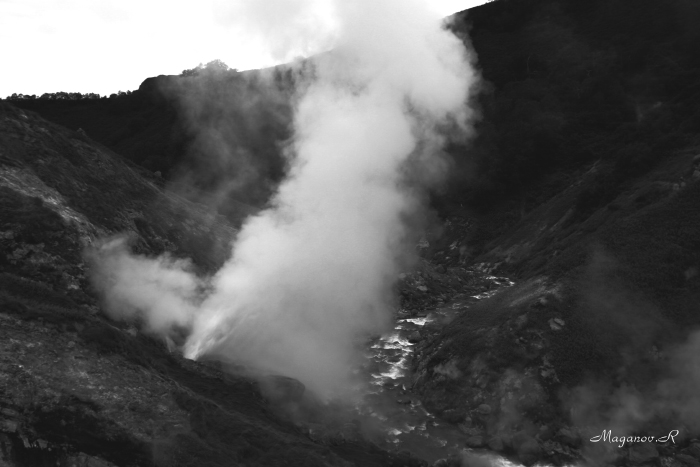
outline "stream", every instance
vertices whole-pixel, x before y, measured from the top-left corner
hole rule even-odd
[[[470,305],[494,294],[499,288],[513,286],[513,282],[501,277],[486,276],[491,283],[489,290],[478,295],[458,294],[449,302],[434,310],[412,313],[402,310],[398,312],[396,324],[392,331],[370,341],[365,356],[367,360],[360,371],[369,383],[369,387],[362,403],[356,407],[358,414],[364,418],[370,417],[381,434],[379,444],[386,450],[407,451],[432,463],[439,459],[465,452],[465,434],[455,425],[442,421],[425,409],[418,396],[411,392],[412,381],[411,366],[415,345],[421,337],[416,334],[429,328],[438,330],[461,314],[468,312]],[[507,466],[518,466],[500,457],[493,457],[492,465]]]

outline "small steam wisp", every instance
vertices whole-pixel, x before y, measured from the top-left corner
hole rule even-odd
[[[169,320],[160,303],[168,303],[174,325],[187,321],[192,330],[185,345],[185,355],[195,359],[207,354],[228,356],[262,369],[295,377],[320,394],[341,394],[348,383],[348,369],[356,355],[354,344],[359,337],[387,329],[392,319],[394,281],[411,252],[406,222],[420,207],[421,191],[444,175],[446,164],[440,153],[445,127],[465,131],[470,115],[467,102],[474,77],[463,42],[441,26],[441,21],[425,4],[415,1],[365,0],[350,2],[331,2],[335,29],[333,51],[315,57],[311,73],[300,87],[294,120],[295,139],[289,147],[290,170],[267,209],[247,220],[236,239],[230,259],[211,280],[209,295],[197,300],[198,281],[173,260],[136,258],[121,250],[101,255],[108,260],[96,262],[96,284],[107,297],[107,307],[114,316],[142,312],[153,330],[162,332]],[[107,267],[113,281],[98,279]],[[140,281],[132,281],[135,269],[141,271]],[[304,47],[308,47],[309,35],[303,35]],[[298,0],[300,11],[309,6]],[[155,280],[162,273],[167,273],[167,279]],[[281,43],[271,38],[276,47]]]

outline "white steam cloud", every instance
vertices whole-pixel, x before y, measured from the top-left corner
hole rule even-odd
[[[475,78],[464,43],[441,26],[441,20],[422,1],[372,0],[324,2],[324,15],[332,15],[334,49],[313,59],[313,71],[299,93],[294,122],[295,137],[289,149],[291,169],[288,178],[281,184],[268,209],[247,220],[238,235],[231,258],[211,280],[211,291],[199,302],[200,282],[174,261],[137,258],[113,247],[103,261],[96,261],[96,283],[107,298],[107,307],[113,315],[123,315],[125,310],[139,309],[152,329],[162,331],[169,325],[186,323],[193,329],[185,345],[185,354],[192,359],[207,354],[224,355],[269,371],[295,377],[323,396],[343,392],[357,338],[387,329],[395,299],[391,289],[410,252],[406,220],[420,208],[421,190],[442,176],[447,166],[440,152],[446,127],[465,131],[471,115],[466,103]],[[267,11],[300,11],[300,20],[290,12],[290,29],[256,13],[248,24],[260,24],[275,49],[288,42],[291,48],[309,45],[315,21],[305,21],[316,2],[264,2]],[[100,271],[109,271],[112,282],[100,279]],[[322,43],[329,37],[324,30]]]
[[[102,293],[105,309],[112,318],[132,320],[143,319],[143,326],[149,331],[166,335],[174,326],[188,327],[197,308],[197,298],[205,286],[192,271],[191,261],[176,259],[166,255],[155,260],[129,253],[125,236],[105,240],[99,245],[99,249],[89,251],[87,259],[95,266],[91,271],[91,280]]]

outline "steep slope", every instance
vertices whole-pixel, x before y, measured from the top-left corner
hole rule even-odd
[[[454,178],[451,194],[455,202],[467,203],[484,211],[497,209],[502,211],[507,204],[518,213],[529,211],[567,186],[569,175],[600,160],[612,164],[616,169],[606,183],[613,186],[595,202],[609,202],[616,194],[615,187],[629,178],[643,174],[677,150],[693,144],[700,118],[700,95],[697,84],[700,73],[700,57],[697,52],[698,30],[694,25],[700,17],[698,2],[645,0],[641,1],[620,0],[581,2],[569,0],[504,0],[489,3],[456,15],[453,28],[469,34],[486,82],[479,103],[483,116],[473,145],[465,150],[453,152],[461,173]]]
[[[519,284],[479,303],[435,335],[425,333],[419,343],[414,385],[427,407],[462,429],[467,447],[501,452],[529,464],[541,458],[560,465],[584,457],[591,465],[696,465],[700,462],[697,361],[700,290],[698,168],[700,113],[698,34],[699,2],[681,0],[653,1],[498,0],[455,16],[454,29],[471,35],[486,84],[478,103],[482,114],[475,139],[468,148],[456,145],[450,151],[455,159],[450,186],[432,201],[450,225],[430,237],[425,256],[448,271],[477,262],[479,270],[510,276]],[[187,156],[218,154],[217,148],[198,145],[190,124],[201,119],[208,130],[235,127],[224,147],[251,149],[253,165],[261,169],[250,184],[263,186],[249,199],[262,202],[283,169],[277,144],[283,141],[287,122],[283,92],[257,101],[261,88],[222,74],[203,87],[203,78],[168,77],[150,78],[132,95],[105,101],[70,103],[17,102],[75,128],[81,127],[105,145],[124,152],[132,161],[170,177],[178,163],[188,168]],[[138,235],[141,251],[173,251],[207,269],[220,257],[182,242],[189,233],[157,230],[172,219],[155,209],[138,204],[141,221],[99,217],[111,200],[105,199],[89,220],[107,233],[129,228]],[[430,274],[407,276],[403,304],[423,309],[445,300],[451,281],[429,268]],[[48,242],[14,244],[6,264],[26,275],[44,274],[42,255]],[[56,287],[68,287],[70,302],[90,304],[81,287],[70,289],[70,277],[80,277],[79,241],[61,249],[73,252],[62,270],[51,273]],[[603,445],[589,440],[609,428],[616,435],[661,435],[677,429],[681,434],[674,442]],[[10,216],[49,231],[63,228],[8,191]],[[237,138],[255,126],[239,121],[251,102],[264,107],[255,119],[274,123],[254,136],[260,146]],[[196,114],[161,92],[174,82],[182,83],[201,105]],[[120,339],[103,338],[100,329],[86,337],[138,359],[152,350],[124,350]],[[64,293],[30,289],[18,298],[39,295],[62,307]],[[79,214],[92,209],[73,188],[70,206]],[[216,105],[220,96],[230,107],[221,111]],[[31,316],[36,307],[16,308]],[[41,179],[49,186],[53,171]],[[13,172],[5,179],[21,181]],[[117,183],[110,178],[97,183]]]
[[[459,204],[483,211],[508,211],[507,223],[538,206],[566,186],[571,174],[600,160],[616,165],[617,170],[609,182],[614,186],[651,169],[659,160],[690,144],[700,120],[700,94],[696,85],[700,76],[697,23],[700,13],[697,1],[619,0],[586,2],[585,6],[574,0],[499,0],[453,15],[451,28],[470,39],[466,44],[475,50],[484,81],[477,103],[481,116],[474,141],[467,147],[457,145],[450,150],[455,161],[449,188],[433,201],[444,211]],[[201,192],[220,187],[221,180],[243,174],[248,181],[229,193],[237,200],[256,205],[264,202],[286,167],[280,149],[289,134],[291,76],[282,69],[272,72],[220,72],[190,76],[151,77],[130,94],[106,99],[69,100],[17,99],[15,105],[38,112],[46,118],[75,130],[82,127],[91,137],[151,171],[159,171],[170,181],[184,173],[178,167],[199,173],[194,182]],[[599,197],[598,202],[609,202],[615,191],[615,186]]]
[[[584,457],[597,464],[638,465],[649,461],[678,465],[674,459],[685,459],[691,466],[698,461],[698,400],[697,349],[700,313],[700,147],[694,146],[676,152],[646,175],[633,178],[619,187],[619,194],[606,205],[581,213],[580,208],[604,182],[611,168],[599,163],[572,180],[572,184],[525,216],[503,234],[490,240],[475,261],[489,272],[514,278],[520,283],[468,309],[436,335],[421,342],[414,364],[414,390],[421,394],[425,406],[463,429],[467,446],[501,452],[528,464],[544,458],[558,465]],[[661,435],[679,429],[674,443],[630,443],[622,448],[593,443],[591,439],[609,429],[623,436]],[[468,245],[470,232],[452,232],[451,242]]]
[[[283,70],[267,70],[242,72],[204,69],[198,74],[186,76],[160,76],[146,79],[137,90],[99,99],[26,98],[10,100],[17,106],[40,113],[45,118],[76,131],[80,129],[92,138],[149,171],[159,172],[166,182],[182,183],[181,192],[189,192],[189,199],[207,199],[207,204],[213,204],[213,199],[226,200],[220,210],[233,217],[243,207],[240,203],[259,205],[265,202],[275,184],[282,176],[285,163],[279,148],[289,136],[288,126],[291,120],[289,77]]]
[[[0,103],[0,287],[0,465],[15,467],[50,465],[103,467],[107,466],[328,465],[420,465],[416,459],[389,454],[356,436],[325,436],[325,444],[316,443],[296,425],[278,417],[256,383],[171,354],[164,343],[140,333],[134,328],[105,319],[86,279],[85,248],[107,235],[129,233],[133,249],[147,255],[168,252],[175,257],[191,257],[198,272],[210,271],[224,261],[235,230],[219,216],[159,188],[154,178],[83,135],[48,122],[34,114]],[[282,388],[290,386],[281,379]]]

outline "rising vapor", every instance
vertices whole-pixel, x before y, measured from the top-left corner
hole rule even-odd
[[[171,286],[153,288],[152,300],[138,299],[139,311],[147,316],[157,314],[157,329],[163,329],[161,299],[174,303],[172,324],[182,324],[184,313],[192,330],[184,349],[186,356],[195,359],[205,355],[225,356],[263,370],[295,377],[321,395],[342,394],[348,383],[348,367],[356,356],[356,339],[388,329],[396,299],[392,291],[397,276],[412,252],[407,222],[421,207],[422,191],[441,179],[448,165],[440,151],[448,128],[466,134],[471,115],[467,103],[475,78],[464,43],[443,27],[441,20],[423,2],[400,0],[325,1],[324,11],[334,28],[331,35],[326,30],[318,45],[323,50],[332,36],[333,51],[317,55],[303,74],[294,115],[294,141],[287,147],[291,170],[266,209],[245,222],[234,244],[231,258],[211,280],[211,292],[199,302],[193,295],[197,279],[183,280],[186,290],[174,292]],[[123,302],[134,303],[129,295],[131,267],[155,271],[164,265],[171,272],[173,263],[158,260],[155,268],[144,258],[120,259],[112,249],[108,261],[124,266],[111,270],[113,281],[109,284],[96,276],[96,285],[108,297],[107,308],[116,316]],[[289,38],[289,29],[269,27],[267,16],[253,15],[248,25],[260,23],[277,55],[284,55],[283,44],[308,50],[313,32],[302,27],[316,22],[288,18],[298,42]],[[281,11],[292,5],[305,19],[317,1],[279,1]],[[269,2],[265,2],[266,11],[279,11]],[[187,305],[175,311],[178,302]]]

